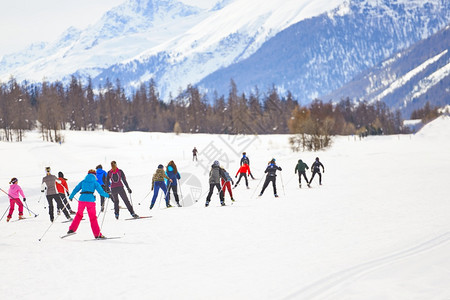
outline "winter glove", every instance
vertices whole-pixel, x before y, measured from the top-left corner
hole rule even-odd
[[[73,199],[71,198],[68,199],[72,202]]]
[[[66,195],[67,193],[67,196],[70,196],[69,192],[67,191]]]
[[[26,198],[23,198],[23,201],[26,202]]]
[[[237,175],[234,177],[237,178]]]
[[[128,190],[128,194],[129,192],[131,195],[132,191],[129,187],[127,190]]]
[[[42,194],[44,191],[45,190],[41,190]]]

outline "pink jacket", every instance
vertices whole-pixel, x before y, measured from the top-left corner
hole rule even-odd
[[[11,199],[15,199],[19,198],[19,195],[21,195],[23,199],[25,196],[21,188],[18,184],[11,184],[8,192],[9,196]]]

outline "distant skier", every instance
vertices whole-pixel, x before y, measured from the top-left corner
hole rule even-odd
[[[103,170],[103,168],[101,164],[96,166],[96,175],[97,181],[101,186],[105,192],[108,190],[108,187],[106,186],[107,172]],[[105,197],[104,197],[100,195],[101,205],[101,212],[103,212],[104,211],[104,207]]]
[[[242,155],[243,155],[240,161],[240,166],[241,166],[246,163],[249,167],[250,165],[250,161],[247,155],[246,156],[246,152],[243,152]],[[255,179],[252,174],[250,170],[249,174],[252,179]]]
[[[314,162],[311,167],[312,175],[312,176],[308,184],[308,187],[310,187],[310,183],[311,185],[313,179],[316,173],[319,177],[319,185],[322,185],[322,176],[320,171],[320,167],[322,167],[323,171],[323,173],[325,172],[323,164],[320,162],[318,157],[317,156]]]
[[[6,221],[9,222],[12,217],[15,205],[16,204],[18,205],[19,217],[18,215],[19,220],[24,219],[23,214],[23,204],[21,200],[20,201],[20,196],[22,196],[24,203],[26,200],[26,198],[23,191],[19,185],[18,184],[18,179],[14,177],[14,178],[11,179],[8,194],[10,201],[10,206]]]
[[[222,171],[224,177],[221,177],[221,187],[224,194],[224,199],[225,197],[226,190],[228,190],[228,192],[231,198],[231,201],[235,201],[233,197],[231,185],[234,184],[234,183],[231,177],[227,171],[221,166],[220,168]]]
[[[265,171],[265,173],[267,173],[265,181],[260,194],[258,196],[262,196],[269,183],[272,182],[274,194],[275,197],[278,197],[277,193],[276,184],[276,172],[277,170],[282,171],[282,168],[276,165],[276,161],[274,157],[269,163]]]
[[[150,209],[154,207],[160,188],[164,193],[166,203],[166,207],[168,208],[173,207],[170,205],[167,187],[165,183],[164,179],[167,179],[169,182],[169,187],[172,183],[172,179],[168,177],[164,171],[164,165],[160,164],[157,169],[152,178],[152,186],[151,190],[154,190],[153,197],[151,202]]]
[[[172,189],[172,191],[174,195],[175,201],[178,207],[181,207],[179,200],[178,191],[178,182],[181,178],[181,177],[177,169],[177,167],[173,160],[168,163],[168,165],[166,169],[166,175],[173,181],[169,184],[168,185],[167,196],[169,200],[169,204],[170,202],[170,192]]]
[[[235,189],[237,187],[239,183],[243,176],[245,180],[245,183],[248,190],[249,188],[247,176],[247,172],[249,175],[251,174],[249,166],[247,163],[244,163],[239,169],[236,174],[235,177],[236,179],[238,174],[239,174],[239,178],[234,186]]]
[[[211,169],[209,175],[209,183],[210,187],[209,192],[206,199],[205,207],[208,207],[211,199],[212,194],[214,190],[214,187],[216,187],[219,193],[220,202],[222,206],[225,206],[223,189],[222,191],[220,184],[220,180],[221,178],[225,178],[225,176],[220,168],[219,162],[216,160],[211,167]]]
[[[193,151],[192,149],[192,161],[198,161],[197,159],[197,155],[198,151],[197,148],[194,147]]]
[[[73,190],[69,197],[71,201],[80,190],[81,192],[78,203],[78,209],[75,217],[69,228],[68,234],[75,233],[83,217],[84,210],[87,209],[88,214],[90,221],[92,231],[96,239],[103,239],[106,237],[100,232],[100,228],[98,224],[96,212],[95,198],[94,193],[96,191],[102,196],[108,198],[111,196],[104,191],[100,184],[96,180],[96,171],[91,169],[86,176],[84,180],[79,183]]]
[[[107,173],[106,184],[107,187],[111,186],[111,193],[114,204],[115,218],[118,219],[119,217],[119,194],[122,199],[130,213],[133,218],[139,218],[139,216],[135,213],[133,208],[129,201],[126,193],[124,189],[124,184],[131,195],[132,191],[128,185],[125,174],[121,169],[117,168],[117,164],[116,161],[111,161],[111,170]],[[109,183],[111,179],[111,184]]]
[[[49,205],[49,209],[50,221],[53,222],[54,220],[54,214],[53,199],[57,204],[57,208],[61,209],[68,220],[72,220],[68,211],[66,207],[64,206],[56,187],[56,182],[61,183],[61,181],[55,176],[51,174],[51,168],[46,166],[46,176],[42,178],[41,192],[47,190],[46,197]]]
[[[308,186],[309,184],[309,182],[306,175],[306,169],[307,171],[309,169],[308,165],[301,160],[300,158],[298,161],[298,163],[295,168],[295,173],[299,172],[298,173],[299,181],[299,186],[301,189],[301,176],[303,175],[304,178]]]
[[[64,178],[64,174],[60,171],[59,173],[58,171],[58,179],[61,183],[56,182],[56,184],[57,190],[62,201],[63,205],[65,205],[71,215],[75,214],[75,213],[71,208],[69,203],[66,197],[66,193],[68,197],[69,195],[69,191],[68,187],[67,180],[68,179]],[[58,214],[60,214],[60,210],[58,207]]]

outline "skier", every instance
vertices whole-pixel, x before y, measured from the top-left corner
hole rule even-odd
[[[168,177],[164,171],[164,165],[160,164],[157,169],[152,178],[152,186],[151,190],[154,190],[153,198],[152,199],[150,209],[152,209],[153,208],[160,189],[164,192],[166,204],[167,209],[168,208],[173,207],[170,205],[169,198],[167,188],[164,179],[166,179],[170,182],[169,187],[172,183],[172,179]]]
[[[321,166],[323,170],[323,174],[325,172],[323,164],[320,162],[318,157],[317,156],[311,167],[312,175],[312,176],[308,184],[308,187],[310,187],[310,183],[311,185],[313,179],[316,173],[319,177],[319,185],[322,185],[321,181],[322,177],[320,170],[320,168]]]
[[[167,167],[166,168],[166,174],[172,181],[169,185],[168,183],[167,197],[170,204],[170,191],[171,189],[173,193],[178,207],[181,207],[179,200],[177,188],[178,186],[177,181],[182,178],[178,172],[176,165],[173,160],[169,162]]]
[[[234,186],[234,183],[231,177],[224,167],[220,166],[220,168],[224,176],[224,177],[221,178],[221,184],[222,190],[224,194],[224,199],[226,190],[228,190],[229,194],[231,198],[231,201],[235,201],[233,197],[231,185],[233,184]]]
[[[299,158],[298,163],[295,168],[295,173],[299,172],[298,173],[299,181],[299,186],[301,189],[301,176],[303,175],[304,178],[308,186],[309,186],[309,182],[306,176],[305,170],[309,169],[308,165],[305,163],[300,159]]]
[[[84,210],[87,209],[88,214],[90,221],[92,231],[96,239],[103,239],[105,238],[100,231],[100,229],[97,220],[94,191],[96,191],[102,196],[108,198],[111,196],[104,191],[100,184],[96,180],[96,170],[90,169],[84,180],[79,183],[73,190],[69,197],[70,201],[81,190],[81,195],[78,202],[78,209],[75,217],[69,228],[68,234],[75,233],[83,217]]]
[[[54,220],[54,214],[53,199],[57,204],[57,208],[61,209],[68,220],[72,220],[69,213],[66,208],[63,204],[59,194],[56,187],[56,182],[61,183],[61,181],[55,176],[51,174],[51,168],[46,166],[46,176],[42,178],[41,192],[47,190],[46,197],[49,205],[49,209],[50,221],[53,222]]]
[[[68,179],[64,178],[64,174],[60,171],[59,173],[58,171],[58,179],[61,183],[56,182],[56,187],[63,204],[65,205],[71,215],[75,214],[75,212],[71,209],[70,205],[67,200],[66,195],[69,196],[69,192],[68,187],[67,180]],[[58,215],[60,214],[60,208],[57,209]]]
[[[107,191],[108,189],[106,185],[107,172],[103,170],[102,166],[101,164],[96,166],[96,174],[97,182],[100,184],[104,191]],[[105,211],[104,210],[104,207],[105,197],[104,197],[100,195],[101,203],[101,212]]]
[[[259,196],[262,196],[269,183],[272,182],[274,194],[275,197],[278,197],[276,187],[276,172],[277,170],[282,171],[282,168],[276,165],[276,161],[274,157],[269,163],[265,171],[265,173],[267,173],[265,181],[263,187]]]
[[[235,189],[238,185],[242,177],[244,177],[247,189],[249,189],[247,176],[247,172],[249,175],[251,174],[249,166],[247,163],[244,163],[239,169],[236,174],[235,177],[236,179],[238,174],[239,174],[239,176],[238,180],[234,186]]]
[[[214,187],[216,187],[219,192],[219,196],[221,205],[225,206],[223,189],[221,189],[220,182],[220,178],[225,178],[225,177],[221,168],[220,167],[219,163],[216,159],[211,167],[211,169],[209,175],[209,181],[210,187],[209,192],[206,199],[205,207],[208,207],[210,202]]]
[[[193,157],[193,161],[196,160],[194,161],[198,161],[197,156],[198,151],[195,146],[193,150],[192,149]]]
[[[10,206],[6,221],[9,222],[12,216],[14,209],[16,203],[18,205],[19,215],[19,220],[24,219],[23,214],[23,204],[19,196],[21,195],[23,199],[24,202],[26,202],[26,198],[21,188],[18,184],[18,179],[14,177],[9,183],[10,185],[8,193],[8,195],[10,199]]]
[[[128,191],[128,193],[132,194],[132,190],[129,187],[124,173],[121,169],[117,168],[117,164],[116,161],[111,161],[111,170],[107,174],[106,182],[106,186],[109,192],[109,185],[111,188],[111,193],[114,204],[115,218],[119,220],[119,194],[128,209],[130,213],[133,218],[139,218],[139,216],[135,213],[133,208],[129,201],[126,193],[124,189],[124,184]],[[109,183],[111,179],[111,184]]]
[[[240,166],[241,166],[246,163],[249,167],[250,165],[250,161],[248,157],[247,155],[246,157],[246,152],[243,152],[242,155],[243,155],[240,161]],[[251,171],[249,173],[250,177],[254,180],[255,179],[252,174]]]

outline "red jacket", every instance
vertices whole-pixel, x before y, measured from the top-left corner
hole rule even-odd
[[[62,194],[66,194],[68,191],[68,186],[66,180],[63,178],[58,178],[61,182],[61,184],[60,185],[57,181],[56,184],[56,185],[58,193]]]
[[[240,173],[248,173],[246,174],[250,175],[250,169],[248,164],[243,164],[239,169],[237,173],[236,172],[236,176]]]

